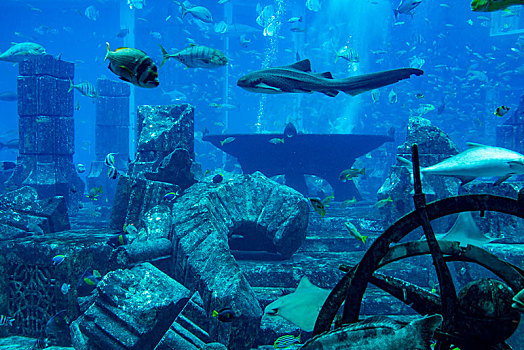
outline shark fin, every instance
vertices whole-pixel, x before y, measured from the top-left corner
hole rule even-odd
[[[284,66],[287,68],[293,69],[305,72],[311,72],[311,64],[308,58],[304,60],[300,61],[288,66]]]
[[[462,186],[476,179],[476,177],[464,176],[458,176],[457,178],[461,180],[461,182],[460,186]]]
[[[479,147],[489,147],[489,146],[477,143],[469,142],[468,141],[467,146],[469,149]]]
[[[499,178],[494,184],[496,186],[501,184],[505,181],[511,177],[511,174],[507,174],[509,175],[505,175],[500,177]]]
[[[325,72],[321,73],[318,73],[314,74],[316,75],[323,78],[329,79],[333,79],[333,77],[331,73],[332,72]]]
[[[339,92],[338,90],[329,90],[325,91],[320,91],[323,93],[328,96],[333,97],[337,96]]]

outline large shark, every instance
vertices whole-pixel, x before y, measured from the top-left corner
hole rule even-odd
[[[409,78],[413,74],[418,76],[423,74],[423,70],[412,68],[403,68],[340,79],[334,79],[330,72],[318,73],[312,73],[310,61],[306,59],[287,66],[264,69],[250,73],[240,78],[237,82],[238,86],[248,91],[271,94],[284,93],[310,93],[315,91],[323,93],[331,97],[335,96],[341,91],[347,94],[354,96],[364,92],[395,83],[401,80]]]
[[[313,285],[306,277],[303,277],[298,286],[294,292],[279,298],[270,304],[265,308],[264,313],[270,316],[280,316],[296,325],[305,331],[309,332],[313,331],[316,320],[325,301],[329,295],[330,291]]]
[[[421,168],[421,173],[425,175],[429,174],[453,177],[461,179],[463,184],[467,183],[479,177],[499,177],[496,183],[497,185],[508,179],[512,175],[524,174],[524,155],[504,148],[484,145],[476,143],[468,143],[468,149],[458,154],[429,167]],[[406,159],[401,157],[396,157],[400,162],[408,166],[408,170],[412,173],[412,163]]]

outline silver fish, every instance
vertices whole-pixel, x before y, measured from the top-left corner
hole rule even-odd
[[[213,21],[212,15],[210,11],[205,7],[201,6],[195,6],[188,8],[186,4],[179,2],[177,2],[180,7],[181,5],[182,11],[182,16],[180,17],[184,18],[188,13],[190,14],[195,18],[207,23],[212,23]]]
[[[174,58],[185,65],[189,68],[217,68],[227,64],[228,60],[224,54],[220,50],[204,46],[191,44],[190,46],[173,54],[170,54],[160,45],[163,55],[163,60],[160,66],[161,68],[169,58]]]
[[[413,16],[412,10],[418,6],[423,1],[421,0],[401,0],[398,6],[394,11],[395,17],[397,19],[399,14],[407,14]]]
[[[375,317],[356,323],[347,325],[329,332],[323,333],[307,341],[301,348],[301,350],[341,349],[350,350],[377,350],[420,349],[429,349],[431,339],[435,330],[442,323],[443,317],[437,314],[413,321],[408,324],[403,326],[391,319],[381,316]]]
[[[96,98],[99,96],[98,92],[92,83],[86,81],[79,84],[74,85],[70,79],[70,86],[68,90],[69,93],[73,88],[74,88],[78,90],[82,95],[92,98]]]
[[[0,54],[0,61],[16,62],[16,63],[32,57],[42,55],[46,53],[45,48],[39,44],[31,42],[23,42],[21,43],[17,43],[12,46],[7,50],[4,53]]]
[[[524,174],[524,155],[504,148],[484,145],[476,143],[467,143],[469,149],[429,167],[421,168],[421,173],[454,177],[461,179],[463,184],[470,182],[479,177],[499,177],[497,184],[501,183],[513,175]],[[411,162],[401,157],[397,157],[398,160],[408,166],[408,170],[411,170]]]
[[[90,5],[92,6],[87,7],[84,12],[85,15],[88,19],[96,22],[99,16],[99,11],[94,7],[96,6]]]

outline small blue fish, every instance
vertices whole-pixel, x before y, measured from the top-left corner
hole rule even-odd
[[[66,256],[64,255],[57,255],[52,258],[53,264],[54,265],[59,265],[65,260]]]
[[[229,323],[230,321],[231,323],[234,318],[238,317],[237,313],[233,310],[230,308],[224,308],[219,311],[213,310],[212,317],[217,317],[219,321]]]
[[[212,180],[213,182],[213,183],[217,184],[222,182],[223,178],[224,177],[220,174],[218,174],[214,176]]]
[[[170,192],[165,195],[164,194],[163,200],[166,201],[171,201],[176,198],[177,193],[173,192]]]

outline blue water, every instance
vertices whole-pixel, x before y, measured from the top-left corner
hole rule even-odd
[[[473,13],[467,1],[424,1],[415,9],[413,18],[402,14],[396,23],[392,10],[398,5],[397,1],[323,1],[319,12],[307,10],[304,1],[261,1],[260,6],[272,5],[277,13],[275,23],[277,30],[273,37],[263,35],[263,28],[256,23],[257,14],[255,1],[232,0],[225,4],[209,1],[201,2],[212,12],[214,23],[206,24],[187,15],[181,22],[179,6],[171,1],[149,0],[143,10],[124,10],[125,16],[135,15],[135,47],[147,52],[158,64],[161,60],[160,43],[171,52],[188,46],[189,41],[223,50],[229,59],[229,66],[213,70],[191,69],[172,59],[160,71],[160,87],[155,89],[136,89],[136,104],[171,104],[171,100],[163,91],[177,90],[187,97],[181,101],[196,105],[195,130],[200,132],[206,127],[212,134],[227,133],[280,132],[288,120],[294,122],[301,131],[312,133],[359,133],[384,134],[393,126],[402,134],[410,113],[422,104],[432,104],[437,108],[445,98],[446,111],[438,116],[435,109],[424,116],[441,127],[461,146],[468,140],[494,144],[495,126],[505,119],[493,116],[494,109],[503,104],[515,109],[524,88],[522,71],[515,72],[523,63],[517,34],[507,34],[522,25],[521,8],[513,7],[519,16],[502,17],[502,23],[518,23],[502,29],[507,35],[489,36],[495,26],[490,13]],[[7,49],[11,42],[34,41],[44,46],[49,54],[60,55],[63,60],[75,62],[75,84],[87,80],[94,84],[99,77],[117,78],[107,68],[107,62],[103,62],[106,40],[112,49],[123,46],[127,38],[115,37],[120,30],[120,1],[19,1],[3,0],[0,4],[0,49]],[[298,58],[310,58],[314,72],[331,71],[336,78],[408,66],[414,56],[423,59],[424,75],[380,89],[380,99],[374,103],[369,92],[353,97],[341,94],[333,99],[318,93],[303,95],[261,95],[244,91],[236,86],[236,80],[245,73],[265,67],[291,64]],[[74,92],[81,109],[75,112],[76,132],[76,162],[90,163],[94,156],[94,105],[90,99]],[[221,21],[252,26],[258,31],[245,37],[250,43],[245,47],[241,46],[238,36],[226,36],[215,32],[214,25]],[[1,61],[0,91],[15,91],[18,66]],[[17,129],[16,102],[0,102],[4,131]],[[197,158],[208,168],[222,166],[219,154],[207,154],[214,148],[197,143]],[[347,44],[355,49],[360,57],[360,63],[352,64],[340,58],[335,64],[336,52]],[[84,15],[85,9],[93,4],[100,15],[95,22]],[[237,108],[228,112],[210,107],[209,103],[232,104]],[[468,70],[480,71],[488,78],[468,80]],[[1,150],[2,159],[15,159],[16,152]],[[391,89],[398,95],[398,103],[391,104],[387,99]],[[302,22],[288,23],[288,18],[302,16]],[[151,31],[160,33],[161,39],[151,36]],[[305,32],[292,32],[290,28],[299,28]],[[424,99],[415,98],[416,93],[424,94]]]

